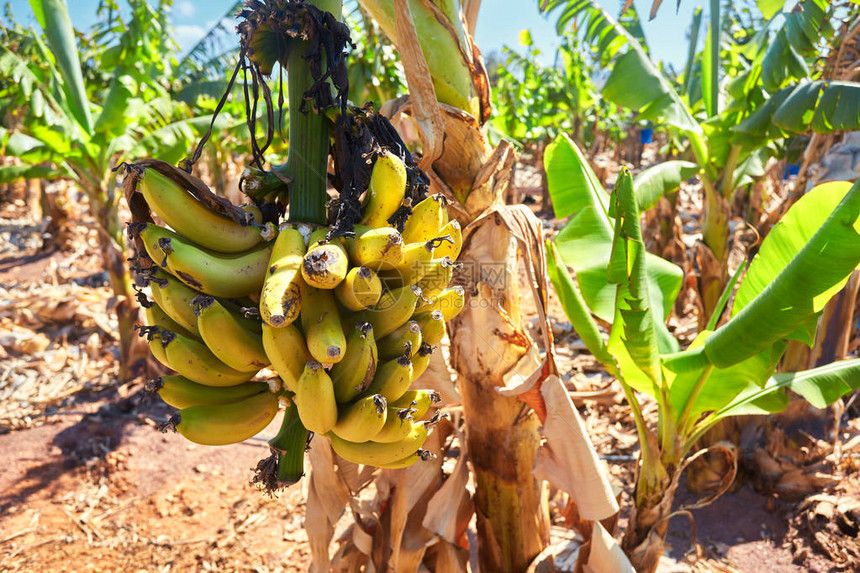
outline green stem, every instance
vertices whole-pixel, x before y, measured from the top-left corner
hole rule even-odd
[[[721,33],[720,16],[720,0],[710,0],[710,20],[711,32],[710,36],[711,46],[711,59],[710,64],[712,72],[711,75],[711,96],[713,104],[713,116],[719,115],[719,82],[720,60],[720,37]]]
[[[722,191],[723,197],[729,198],[734,190],[734,172],[737,165],[741,150],[741,146],[737,144],[732,144],[728,155],[726,165],[723,172]]]
[[[692,412],[692,409],[705,383],[713,370],[713,365],[710,365],[705,368],[692,389],[690,393],[685,401],[680,414],[677,427],[682,429],[680,431],[685,431]]]

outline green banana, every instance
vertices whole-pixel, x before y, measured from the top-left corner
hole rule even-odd
[[[419,323],[413,319],[405,323],[377,343],[379,357],[385,360],[389,360],[404,354],[406,344],[411,344],[411,354],[414,355],[418,350],[422,341],[422,332]]]
[[[207,405],[228,404],[239,401],[262,392],[269,392],[268,384],[261,382],[249,382],[229,387],[216,387],[199,384],[179,375],[161,376],[146,383],[145,390],[152,392],[157,392],[162,400],[169,405],[180,409],[198,405]]]
[[[384,152],[377,155],[371,174],[367,195],[367,200],[363,210],[363,218],[361,223],[373,227],[380,227],[388,224],[388,220],[400,207],[405,195],[406,179],[406,169],[404,163],[396,156],[388,152]]]
[[[465,305],[465,289],[459,285],[444,289],[435,299],[428,302],[421,300],[418,304],[414,314],[421,314],[431,312],[434,310],[440,310],[446,323],[450,321],[460,313]]]
[[[197,318],[191,301],[201,293],[189,287],[168,273],[158,271],[150,281],[150,290],[153,299],[161,309],[186,331],[191,333],[199,338],[199,332],[197,324]]]
[[[375,307],[364,312],[364,318],[373,325],[375,336],[380,339],[392,333],[399,327],[409,320],[412,315],[421,294],[421,289],[414,285],[410,285],[390,290],[383,293]]]
[[[315,360],[327,364],[337,363],[343,359],[346,348],[346,341],[333,293],[329,290],[315,288],[308,286],[302,286],[302,297],[301,322],[310,354]]]
[[[374,377],[378,362],[377,347],[372,326],[365,322],[356,325],[350,332],[347,341],[345,357],[331,368],[330,374],[334,387],[336,401],[340,403],[348,402],[369,386]]]
[[[424,372],[428,368],[431,356],[433,351],[433,347],[426,343],[422,343],[418,351],[412,357],[412,363],[413,369],[412,380],[413,384]]]
[[[300,270],[306,250],[304,238],[299,230],[287,225],[282,225],[273,247],[260,298],[260,314],[264,322],[275,327],[282,327],[291,323],[298,317],[301,306],[301,277]]]
[[[396,408],[389,405],[387,409],[387,413],[385,422],[381,429],[373,437],[371,441],[381,443],[391,443],[398,442],[407,437],[412,430],[414,407],[406,407]]]
[[[459,222],[455,220],[446,224],[439,232],[439,236],[451,236],[451,242],[446,241],[440,244],[436,249],[434,256],[438,258],[449,256],[452,260],[456,260],[461,252],[463,239],[461,226]]]
[[[197,337],[194,333],[190,332],[172,319],[158,304],[153,302],[150,307],[144,307],[145,323],[149,326],[157,326],[173,332],[177,332],[189,337]]]
[[[443,225],[443,213],[445,209],[444,196],[440,195],[430,195],[413,207],[411,215],[406,220],[402,234],[405,243],[415,243],[424,242],[444,234],[439,232]]]
[[[348,270],[348,254],[338,238],[324,243],[327,229],[318,229],[310,235],[310,246],[303,258],[301,269],[302,276],[306,284],[313,287],[323,289],[332,289],[338,286],[344,279]]]
[[[416,284],[420,288],[424,297],[431,300],[439,295],[443,290],[447,288],[453,277],[454,268],[458,265],[449,257],[443,257],[432,260],[424,275]]]
[[[392,270],[382,271],[378,274],[388,288],[396,288],[417,283],[426,273],[430,268],[434,253],[436,242],[431,240],[426,242],[407,244],[404,249],[403,260]]]
[[[392,443],[365,442],[357,443],[345,440],[332,433],[327,434],[336,453],[343,458],[354,463],[377,466],[394,463],[417,452],[427,437],[427,428],[424,423],[414,424],[409,434],[402,440]]]
[[[209,295],[224,298],[239,298],[251,294],[259,293],[266,275],[266,270],[272,248],[270,243],[244,253],[235,255],[227,255],[207,250],[197,246],[165,228],[152,224],[146,224],[139,234],[150,257],[187,285]]]
[[[365,266],[375,270],[393,270],[402,261],[404,254],[404,244],[401,234],[395,229],[391,227],[379,227],[371,228],[355,225],[355,238],[345,240],[350,259],[355,266]]]
[[[335,295],[341,304],[350,310],[357,312],[368,308],[376,304],[381,296],[382,284],[376,272],[366,267],[361,266],[351,268],[347,273],[344,279],[334,290]]]
[[[280,429],[277,435],[269,441],[270,450],[277,454],[277,477],[278,485],[282,487],[297,483],[304,474],[304,458],[311,436],[308,430],[303,426],[296,406],[292,405],[286,408]]]
[[[433,347],[440,342],[446,333],[446,327],[442,312],[439,309],[434,311],[417,315],[414,319],[418,322],[422,336],[422,340]]]
[[[379,394],[383,395],[388,401],[396,401],[408,390],[412,379],[413,370],[410,357],[405,351],[402,357],[385,362],[379,366],[372,382],[364,394],[366,395]]]
[[[360,399],[352,403],[341,405],[339,409],[337,422],[331,431],[338,436],[343,439],[358,443],[371,440],[382,428],[386,421],[387,400],[382,396],[377,394]]]
[[[148,205],[163,221],[177,232],[202,247],[225,253],[239,253],[247,251],[259,243],[261,239],[260,231],[251,223],[261,224],[262,216],[258,209],[248,210],[247,226],[242,225],[212,210],[171,179],[152,169],[146,169],[140,181],[140,189]]]
[[[265,429],[277,413],[279,405],[277,396],[270,392],[263,392],[239,401],[227,404],[207,405],[197,405],[182,409],[170,419],[170,424],[189,441],[204,445],[226,445],[240,442],[250,438]]]
[[[178,334],[165,331],[161,333],[164,346],[165,354],[171,368],[180,374],[193,381],[204,385],[215,386],[234,386],[247,381],[254,376],[255,372],[242,372],[229,367],[217,358],[207,347],[204,343]]]
[[[428,411],[432,405],[441,402],[441,397],[437,392],[432,390],[410,390],[405,393],[397,400],[389,404],[389,408],[408,408],[412,409],[412,416],[416,419],[421,419]]]
[[[302,424],[309,430],[315,433],[324,434],[330,431],[336,424],[338,420],[338,410],[332,382],[329,376],[319,362],[312,360],[307,362],[298,382],[294,399]]]
[[[254,321],[235,315],[213,297],[200,296],[196,298],[198,313],[198,326],[201,337],[213,354],[233,369],[244,372],[257,372],[261,369],[270,365],[270,361],[266,354],[263,344],[261,334],[251,330]]]
[[[298,381],[306,364],[311,358],[304,337],[293,323],[282,328],[276,328],[264,323],[262,329],[262,341],[265,352],[271,363],[272,368],[276,371],[288,389],[292,392],[296,392]]]

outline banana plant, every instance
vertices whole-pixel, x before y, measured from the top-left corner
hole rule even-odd
[[[800,199],[766,238],[747,268],[741,267],[722,295],[706,329],[682,352],[667,337],[664,318],[678,291],[681,269],[645,252],[640,226],[638,203],[629,171],[623,169],[609,198],[574,142],[562,135],[549,146],[544,158],[553,203],[568,202],[571,219],[548,246],[549,275],[568,318],[592,354],[619,380],[632,410],[642,451],[633,494],[634,505],[622,545],[637,571],[655,571],[659,559],[678,482],[697,439],[722,419],[743,414],[765,414],[779,411],[787,405],[786,389],[793,390],[819,409],[860,386],[860,360],[846,360],[799,373],[775,374],[776,367],[790,339],[812,344],[817,318],[827,301],[842,288],[853,271],[860,266],[860,183],[837,182],[820,185]],[[651,396],[658,403],[658,424],[652,431],[642,413],[642,395]],[[718,329],[715,323],[744,269],[731,309],[731,319]],[[610,324],[608,338],[604,339],[595,317]]]
[[[98,227],[101,252],[115,298],[120,340],[120,379],[128,378],[134,325],[138,311],[127,267],[123,231],[117,214],[121,195],[112,169],[124,159],[152,153],[177,162],[208,124],[208,118],[190,118],[189,108],[171,99],[166,89],[175,47],[167,34],[166,1],[153,8],[143,0],[129,1],[130,14],[127,19],[116,18],[120,7],[114,2],[101,2],[99,25],[81,43],[88,56],[83,64],[79,57],[79,45],[64,0],[31,0],[31,6],[44,35],[34,30],[27,30],[12,23],[1,32],[13,41],[0,45],[0,94],[3,109],[14,110],[11,124],[0,127],[0,147],[6,155],[18,157],[23,165],[0,168],[0,183],[20,178],[67,178],[85,192]]]

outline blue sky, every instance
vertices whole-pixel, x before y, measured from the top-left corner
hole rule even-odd
[[[476,43],[485,55],[495,51],[501,51],[503,45],[516,47],[519,30],[529,28],[536,46],[546,54],[543,64],[550,64],[558,42],[553,23],[538,12],[535,0],[482,0],[476,32]],[[683,0],[678,14],[674,10],[675,2],[665,2],[654,21],[644,23],[645,34],[655,58],[673,64],[676,68],[683,67],[686,57],[686,36],[694,6],[707,4],[702,0]],[[187,50],[210,29],[234,2],[234,0],[174,0],[171,19],[177,41],[183,50]],[[94,22],[98,0],[67,0],[73,24],[79,28],[86,28]],[[36,24],[27,0],[11,0],[13,14],[22,24]],[[601,4],[613,14],[617,13],[621,4],[621,0],[600,0]],[[646,15],[652,0],[636,0],[635,5]]]

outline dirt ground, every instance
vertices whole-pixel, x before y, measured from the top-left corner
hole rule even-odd
[[[303,524],[305,494],[302,483],[274,498],[266,497],[250,483],[253,465],[268,454],[265,435],[238,445],[216,448],[192,445],[176,434],[160,434],[155,427],[169,416],[170,410],[143,390],[143,378],[122,385],[116,382],[116,342],[112,337],[108,310],[111,300],[99,262],[92,229],[80,225],[72,249],[40,251],[40,225],[29,222],[23,202],[5,204],[0,211],[0,288],[7,294],[0,301],[0,439],[0,571],[306,571],[311,556]],[[744,450],[742,484],[709,507],[692,510],[700,560],[690,566],[692,528],[684,514],[671,521],[664,571],[822,572],[847,570],[856,554],[859,512],[856,465],[842,462],[850,453],[857,432],[849,407],[841,452],[835,452],[825,437],[762,430],[765,436],[786,435],[808,456],[800,461],[765,444],[763,450],[786,467],[777,476],[760,472],[761,446]],[[567,381],[579,389],[604,388],[602,397],[577,401],[598,452],[606,459],[615,482],[622,488],[622,505],[629,503],[637,451],[634,431],[627,411],[609,377],[587,356],[554,301],[560,359]],[[791,497],[771,490],[790,468],[817,475],[810,487],[798,487]],[[693,503],[698,497],[682,487],[676,505]],[[62,292],[81,302],[49,303],[44,300]]]

